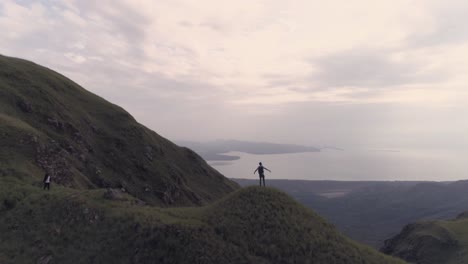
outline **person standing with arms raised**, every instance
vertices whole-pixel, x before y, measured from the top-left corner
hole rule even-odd
[[[260,186],[262,186],[262,178],[263,180],[263,185],[265,188],[265,181],[264,170],[266,170],[270,172],[271,174],[271,171],[267,168],[262,165],[262,162],[259,162],[259,166],[257,168],[254,172],[254,175],[258,170],[260,182]]]

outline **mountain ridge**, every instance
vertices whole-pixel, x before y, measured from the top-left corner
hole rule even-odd
[[[121,108],[87,91],[67,78],[51,70],[24,60],[0,56],[0,120],[3,124],[0,128],[0,143],[3,147],[0,151],[0,177],[17,177],[34,182],[40,181],[46,171],[52,174],[54,183],[77,188],[116,188],[123,189],[142,200],[149,203],[161,205],[200,205],[217,199],[238,188],[238,185],[224,177],[210,166],[194,152],[187,148],[181,148],[135,121],[131,115]]]

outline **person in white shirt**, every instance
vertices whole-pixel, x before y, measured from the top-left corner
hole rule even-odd
[[[43,180],[43,189],[44,191],[47,187],[47,190],[50,190],[51,177],[49,173],[46,173]]]

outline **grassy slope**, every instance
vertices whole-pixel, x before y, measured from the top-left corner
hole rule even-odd
[[[286,195],[275,190],[252,187],[240,190],[209,206],[186,208],[161,208],[138,205],[132,196],[125,196],[126,201],[112,201],[103,199],[103,190],[79,190],[62,187],[55,188],[49,192],[13,181],[3,181],[0,188],[0,263],[33,263],[41,260],[47,263],[264,263],[403,263],[365,247],[357,244],[340,235],[333,227],[311,211],[300,205]]]
[[[447,264],[468,263],[468,218],[462,218],[452,221],[440,221],[438,222],[441,226],[450,231],[452,236],[454,237],[457,242],[458,250],[455,252],[453,252],[447,262]]]
[[[24,60],[0,56],[0,177],[16,178],[29,183],[36,183],[41,181],[45,171],[52,172],[55,183],[75,188],[124,188],[133,195],[149,203],[157,205],[184,205],[203,204],[217,199],[237,188],[236,184],[228,180],[209,166],[199,156],[189,149],[179,147],[138,123],[124,110],[87,91],[65,77],[48,69]]]
[[[429,264],[451,264],[468,263],[468,219],[465,215],[452,220],[428,221],[411,224],[404,228],[400,234],[390,240],[387,241],[383,251],[387,253],[402,257],[414,263]]]

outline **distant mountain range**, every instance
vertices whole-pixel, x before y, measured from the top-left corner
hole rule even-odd
[[[334,181],[275,180],[266,179],[267,186],[275,187],[289,194],[303,204],[317,212],[334,224],[345,234],[356,240],[374,247],[379,248],[383,246],[385,240],[397,235],[403,227],[410,223],[422,220],[448,219],[456,217],[460,212],[468,211],[468,181],[446,182],[380,182],[350,181],[352,182]],[[233,179],[242,186],[257,185],[257,180]]]
[[[227,161],[240,159],[236,156],[223,154],[223,153],[234,152],[242,152],[250,154],[262,155],[271,154],[284,154],[293,153],[316,152],[320,152],[321,149],[316,147],[307,146],[291,144],[282,144],[263,142],[256,142],[233,140],[218,140],[214,141],[203,142],[187,141],[175,141],[178,145],[187,147],[192,149],[199,154],[206,160],[211,161]]]

